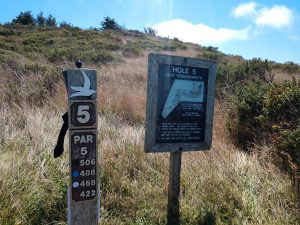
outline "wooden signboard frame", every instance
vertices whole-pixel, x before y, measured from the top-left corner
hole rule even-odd
[[[212,140],[212,131],[214,107],[215,91],[216,69],[216,62],[213,61],[182,57],[157,54],[150,53],[148,61],[148,77],[147,100],[146,122],[145,143],[145,152],[148,153],[162,152],[191,151],[206,150],[210,149]],[[174,142],[170,143],[166,142],[162,143],[158,143],[156,140],[158,125],[157,127],[158,115],[158,103],[160,96],[158,96],[160,75],[167,75],[165,74],[161,74],[160,67],[162,64],[164,67],[173,66],[183,67],[184,71],[178,71],[186,74],[185,75],[193,77],[192,71],[202,70],[199,72],[195,72],[196,76],[203,72],[207,71],[207,78],[205,98],[204,100],[206,104],[205,109],[204,140],[195,142]],[[170,72],[170,76],[180,76],[178,74]]]

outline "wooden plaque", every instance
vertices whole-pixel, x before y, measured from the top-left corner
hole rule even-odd
[[[216,67],[216,63],[212,61],[182,57],[155,54],[151,53],[148,60],[148,75],[147,98],[146,124],[145,145],[145,152],[161,152],[190,151],[205,150],[210,149],[212,138],[212,129],[215,93]]]

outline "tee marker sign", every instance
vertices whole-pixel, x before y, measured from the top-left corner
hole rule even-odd
[[[97,113],[96,72],[95,70],[79,69],[63,71],[68,94],[69,129],[70,163],[70,187],[68,193],[68,225],[83,225],[87,224],[92,225],[96,225],[99,223],[100,203],[100,198],[98,180],[98,172],[97,135]]]

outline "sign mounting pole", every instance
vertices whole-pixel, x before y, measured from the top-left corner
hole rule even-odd
[[[78,69],[64,71],[64,77],[67,89],[68,97],[68,113],[70,160],[70,186],[68,190],[68,225],[98,225],[100,218],[100,197],[98,181],[98,164],[97,141],[97,97],[96,70],[81,69],[81,62],[77,60],[76,65]]]
[[[148,60],[147,108],[146,114],[145,153],[151,153],[170,152],[168,199],[167,222],[168,225],[180,225],[179,197],[180,193],[180,176],[182,152],[205,150],[210,150],[212,139],[212,131],[215,91],[216,69],[216,62],[213,61],[150,53]]]
[[[179,203],[180,187],[180,180],[181,162],[182,152],[171,152],[170,155],[169,177],[168,198],[168,202],[167,221],[167,225],[179,225],[180,223],[180,215],[179,211],[180,207]]]

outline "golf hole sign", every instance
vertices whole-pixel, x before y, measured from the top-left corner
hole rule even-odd
[[[216,67],[216,63],[212,61],[182,57],[156,54],[150,53],[148,61],[148,76],[147,99],[145,150],[147,152],[161,152],[190,151],[205,150],[210,149],[212,138],[212,129],[215,93]]]
[[[69,125],[70,133],[69,131],[70,142],[71,178],[72,200],[77,201],[91,200],[97,197],[97,170],[96,166],[97,162],[97,128],[96,97],[97,99],[96,90],[96,73],[94,70],[80,69],[65,72],[65,80],[67,85],[69,105]]]

